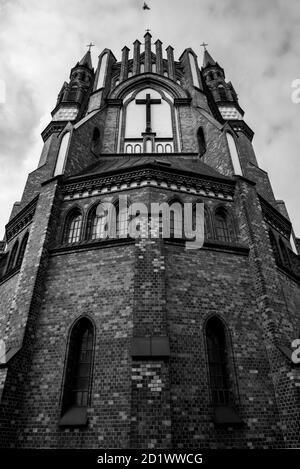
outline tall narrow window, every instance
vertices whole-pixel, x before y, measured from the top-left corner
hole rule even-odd
[[[68,217],[65,230],[65,237],[64,241],[69,244],[72,243],[78,242],[80,240],[82,221],[82,217],[81,213],[78,209],[74,209]]]
[[[291,267],[290,261],[286,246],[285,245],[281,238],[279,244],[282,259],[282,263],[285,268],[290,269]]]
[[[65,163],[68,147],[69,146],[70,132],[66,132],[62,139],[60,143],[60,147],[57,159],[55,168],[54,175],[55,176],[62,174],[64,170]]]
[[[87,227],[87,239],[91,239],[93,240],[100,239],[104,237],[105,225],[105,221],[106,217],[104,216],[99,216],[97,213],[97,207],[99,206],[95,206],[91,211],[88,218]]]
[[[235,141],[232,135],[228,132],[226,132],[226,135],[229,149],[234,172],[237,175],[243,175],[239,157],[237,150]]]
[[[19,245],[18,239],[13,246],[12,251],[11,251],[7,267],[6,272],[8,272],[12,270],[15,266],[16,257]]]
[[[210,212],[206,205],[205,204],[204,211],[204,227],[205,239],[209,239],[208,240],[213,238],[212,227],[211,221]]]
[[[219,85],[218,88],[220,100],[225,101],[227,100],[226,92],[224,87],[223,85]]]
[[[276,263],[280,263],[281,261],[280,254],[277,242],[275,236],[271,230],[269,230],[269,236],[270,242],[273,252]]]
[[[220,241],[229,242],[230,242],[230,236],[228,224],[228,219],[226,211],[221,208],[216,211],[215,216],[215,221],[216,239]]]
[[[213,404],[218,405],[226,405],[231,401],[230,380],[228,366],[228,356],[225,329],[221,320],[214,316],[213,318],[209,319],[206,326],[206,337],[208,358],[210,382]]]
[[[70,335],[66,366],[64,387],[63,391],[62,408],[62,412],[63,416],[60,423],[62,425],[76,425],[85,424],[87,420],[86,411],[89,401],[91,381],[94,334],[94,329],[90,320],[86,318],[82,318],[74,325]]]
[[[118,204],[116,207],[116,229],[117,237],[122,238],[127,237],[128,233],[128,207],[121,207],[120,209]]]
[[[29,235],[28,231],[24,236],[22,241],[20,247],[16,263],[16,265],[20,267],[22,264],[22,263],[24,256],[26,248]]]
[[[93,132],[92,141],[92,151],[96,153],[100,152],[99,151],[100,143],[100,130],[96,127],[95,127]]]
[[[198,130],[197,135],[197,139],[199,156],[201,157],[206,151],[206,145],[204,133],[202,128],[201,126]]]

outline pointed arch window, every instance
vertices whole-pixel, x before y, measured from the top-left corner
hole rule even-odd
[[[206,151],[206,143],[203,128],[201,127],[200,126],[197,132],[197,139],[199,156],[201,157]]]
[[[208,319],[206,326],[206,337],[209,372],[211,392],[213,404],[218,405],[227,405],[232,401],[232,397],[230,387],[230,380],[228,358],[228,353],[226,339],[226,334],[224,325],[220,319],[216,317]]]
[[[10,255],[6,271],[7,273],[11,271],[15,266],[15,263],[18,250],[19,245],[19,241],[17,240],[14,244]]]
[[[223,208],[219,208],[216,212],[215,215],[215,221],[216,239],[220,241],[226,242],[230,242],[231,240],[229,230],[228,221],[228,217],[226,212]]]
[[[26,248],[28,240],[29,235],[28,231],[24,236],[21,243],[17,259],[16,264],[16,265],[20,267],[22,264]]]
[[[226,91],[223,85],[219,85],[218,88],[219,96],[221,101],[226,101],[227,99]]]
[[[242,176],[243,174],[239,157],[237,150],[236,143],[233,137],[230,132],[226,132],[226,136],[229,149],[234,172],[236,175],[240,175]]]
[[[98,239],[104,238],[105,227],[106,221],[106,217],[104,216],[98,215],[97,211],[98,205],[91,210],[91,211],[88,217],[87,226],[87,239],[95,240]]]
[[[80,240],[82,223],[82,215],[79,209],[74,209],[68,217],[66,225],[65,234],[65,239],[64,241],[69,244],[72,243],[78,242]]]
[[[129,224],[128,215],[128,207],[124,206],[119,207],[119,204],[116,204],[116,231],[117,237],[122,238],[127,237],[128,233],[128,222]]]
[[[87,420],[86,410],[89,403],[91,384],[92,366],[94,342],[94,328],[92,322],[87,318],[81,318],[74,325],[70,333],[67,355],[65,375],[62,402],[62,418],[60,422],[61,425],[79,425],[86,424]]]
[[[276,238],[272,230],[269,230],[269,236],[270,242],[273,252],[275,260],[277,264],[281,262],[280,254]]]

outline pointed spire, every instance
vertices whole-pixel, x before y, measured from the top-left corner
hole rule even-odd
[[[151,53],[151,39],[152,37],[149,31],[147,30],[146,34],[144,35],[145,43],[145,72],[151,72],[152,68]]]
[[[156,72],[159,74],[163,74],[163,64],[162,47],[162,43],[159,39],[155,42],[156,52]]]
[[[81,60],[82,61],[78,62],[78,65],[83,66],[85,66],[91,69],[93,68],[92,65],[91,55],[90,50],[88,50]]]
[[[216,63],[207,50],[205,49],[204,53],[203,64],[203,68],[204,68],[210,65],[215,67]]]

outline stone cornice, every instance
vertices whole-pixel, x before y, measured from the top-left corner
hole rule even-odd
[[[25,207],[7,224],[5,228],[6,232],[6,237],[7,243],[20,232],[28,225],[30,224],[33,218],[38,200],[38,195]]]
[[[217,197],[225,199],[232,199],[234,194],[235,184],[235,180],[225,180],[221,178],[205,175],[198,175],[189,173],[185,173],[181,170],[165,168],[159,166],[153,163],[149,163],[143,167],[128,169],[114,174],[98,175],[93,175],[86,178],[82,177],[64,184],[62,191],[68,199],[85,195],[96,195],[96,193],[107,193],[115,191],[147,186],[158,186],[161,188],[186,192],[206,196]]]

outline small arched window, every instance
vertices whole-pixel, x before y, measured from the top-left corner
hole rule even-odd
[[[87,318],[82,318],[76,322],[71,331],[69,341],[67,355],[65,375],[62,402],[62,413],[63,417],[60,423],[62,425],[74,425],[85,424],[87,420],[86,410],[89,403],[90,390],[91,386],[92,365],[94,340],[94,328],[92,322]]]
[[[172,153],[172,146],[170,144],[166,144],[165,147],[165,152],[168,153]]]
[[[92,151],[96,153],[99,151],[100,139],[100,131],[96,126],[93,131],[92,140]]]
[[[154,63],[152,63],[152,73],[156,73],[156,64]]]
[[[156,150],[157,148],[157,153],[162,153],[164,152],[164,148],[162,144],[157,144]]]
[[[212,317],[207,321],[206,328],[206,336],[207,350],[209,370],[210,384],[212,399],[214,405],[228,405],[232,400],[230,388],[230,381],[228,357],[228,350],[226,338],[226,334],[224,325],[220,319],[216,317]]]
[[[276,238],[271,229],[269,231],[269,236],[270,242],[273,252],[275,260],[277,264],[281,262],[280,254]]]
[[[226,91],[223,85],[220,85],[219,84],[218,89],[220,100],[224,101],[228,100],[227,99]]]
[[[223,208],[219,208],[215,213],[215,223],[216,239],[220,241],[226,242],[230,242],[231,241],[230,236],[228,224],[228,219],[227,212]]]
[[[134,147],[134,153],[141,153],[141,145],[140,144],[136,144]]]
[[[126,147],[126,153],[133,153],[133,148],[131,144],[127,144]]]
[[[170,205],[170,236],[173,238],[182,238],[183,234],[183,208],[182,204],[178,201],[173,201]]]
[[[87,222],[87,239],[95,240],[98,239],[104,238],[104,237],[106,218],[105,216],[98,215],[97,211],[98,205],[97,205],[90,211]]]
[[[69,214],[66,225],[65,232],[65,236],[64,241],[69,244],[72,243],[78,242],[80,239],[81,233],[82,219],[82,215],[79,209],[75,209]]]
[[[290,259],[288,254],[287,249],[282,239],[280,239],[279,242],[280,251],[281,253],[282,263],[285,268],[289,269],[291,268]]]
[[[145,68],[144,63],[141,63],[140,66],[140,73],[144,73],[145,72]]]
[[[17,259],[16,264],[16,265],[20,267],[22,264],[22,263],[24,256],[28,240],[29,235],[28,231],[24,236],[21,243]]]
[[[206,143],[203,128],[201,127],[200,126],[197,132],[197,139],[199,156],[201,157],[206,151]]]
[[[15,267],[16,257],[19,245],[19,241],[17,240],[13,246],[13,247],[11,251],[7,267],[6,271],[7,273],[9,272]]]

